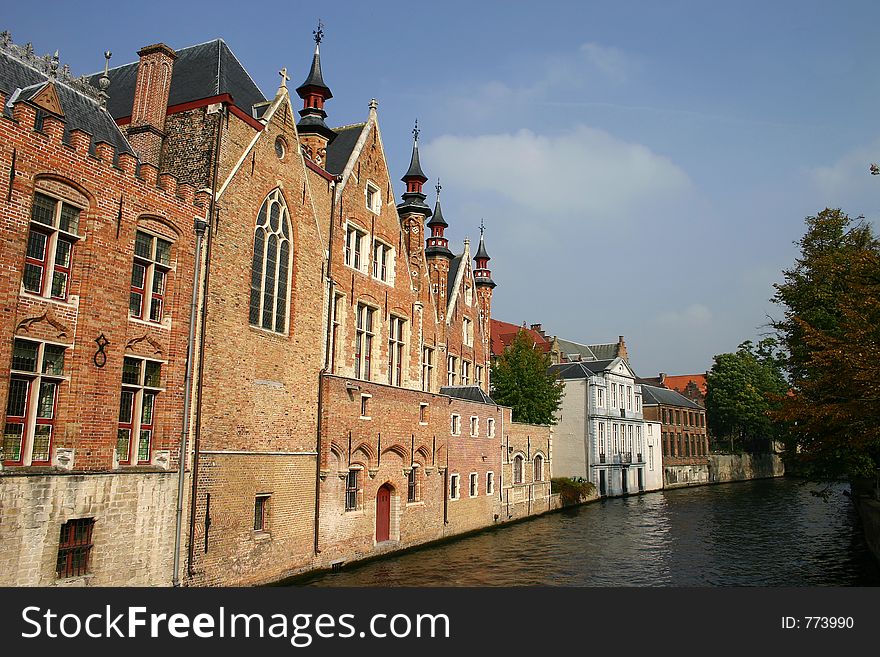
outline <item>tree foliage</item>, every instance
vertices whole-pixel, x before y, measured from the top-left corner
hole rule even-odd
[[[512,407],[513,421],[538,424],[555,424],[554,414],[560,405],[564,387],[563,382],[556,380],[555,374],[548,371],[550,364],[549,355],[541,352],[526,331],[520,330],[514,340],[495,361],[492,365],[492,397],[499,404]]]
[[[780,398],[788,388],[783,372],[783,359],[775,339],[767,338],[754,345],[750,340],[740,344],[736,352],[717,355],[707,377],[708,392],[706,397],[707,419],[716,440],[729,440],[732,449],[756,450],[764,448],[769,440],[778,440],[783,432],[782,427],[770,417],[770,412],[778,407]]]
[[[791,431],[790,453],[797,458],[805,473],[817,479],[870,475],[880,464],[880,292],[880,246],[869,225],[859,219],[853,220],[839,210],[826,210],[815,217],[807,217],[807,231],[799,243],[801,254],[793,268],[784,272],[784,282],[776,285],[774,300],[785,308],[785,318],[773,324],[788,352],[787,367],[792,385],[791,393],[784,397],[774,417],[788,423]]]

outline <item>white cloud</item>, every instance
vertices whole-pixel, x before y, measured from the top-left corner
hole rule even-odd
[[[872,202],[880,192],[880,179],[869,174],[869,165],[880,158],[880,140],[876,140],[872,143],[849,151],[832,164],[822,165],[807,169],[805,173],[818,197],[819,203],[831,207],[841,207],[845,210],[855,202],[867,201],[871,207],[876,207],[876,202]]]
[[[698,303],[692,304],[681,310],[675,311],[667,311],[660,314],[653,319],[653,323],[663,326],[679,329],[693,329],[706,327],[713,321],[713,314],[707,306]]]
[[[432,169],[440,174],[446,188],[467,195],[475,193],[489,194],[508,202],[522,215],[559,225],[574,217],[584,229],[590,224],[635,219],[670,201],[678,202],[693,190],[688,175],[667,158],[654,153],[644,145],[622,141],[606,132],[581,125],[556,136],[540,135],[526,129],[511,133],[464,136],[444,135],[423,146],[424,160],[432,162]]]
[[[586,57],[587,61],[606,77],[616,82],[625,82],[634,66],[631,58],[620,49],[601,45],[593,42],[582,44],[579,50]]]

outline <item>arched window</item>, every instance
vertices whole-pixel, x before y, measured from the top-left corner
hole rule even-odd
[[[251,325],[281,333],[287,330],[288,307],[291,249],[289,214],[280,189],[275,189],[267,197],[260,209],[255,229],[249,319]]]
[[[534,476],[533,481],[543,481],[544,458],[540,455],[536,455],[534,461]]]
[[[523,471],[524,461],[523,456],[519,454],[515,456],[513,464],[513,484],[523,484]]]

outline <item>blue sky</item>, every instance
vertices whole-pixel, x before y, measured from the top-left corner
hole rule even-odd
[[[793,264],[804,218],[830,205],[875,222],[880,215],[880,179],[868,175],[869,162],[880,160],[880,95],[878,85],[880,4],[873,2],[557,2],[329,3],[264,1],[259,3],[152,2],[148,3],[65,2],[19,3],[4,9],[0,27],[11,31],[16,43],[32,42],[38,54],[56,50],[77,75],[101,69],[104,49],[112,50],[114,66],[135,60],[139,47],[161,41],[176,49],[222,36],[267,95],[273,95],[283,65],[297,85],[307,73],[317,18],[326,23],[322,57],[325,79],[335,95],[326,105],[331,126],[364,120],[371,97],[379,100],[380,123],[392,173],[402,175],[408,164],[413,119],[419,118],[423,167],[429,177],[443,180],[443,205],[452,241],[476,237],[483,218],[496,288],[492,315],[504,321],[542,323],[548,332],[581,342],[611,341],[625,334],[634,368],[641,374],[699,372],[711,367],[712,357],[764,332],[768,316],[781,313],[769,300],[782,269]]]

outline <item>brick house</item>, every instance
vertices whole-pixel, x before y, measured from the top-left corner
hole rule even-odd
[[[6,32],[0,35],[0,154],[5,172],[0,183],[2,263],[0,282],[0,404],[5,411],[0,487],[0,585],[154,585],[171,583],[178,485],[179,441],[184,430],[185,366],[195,263],[194,219],[204,215],[205,195],[196,195],[194,187],[136,157],[134,148],[105,111],[107,78],[96,88],[72,77],[56,58],[34,56],[31,46],[17,47]]]

